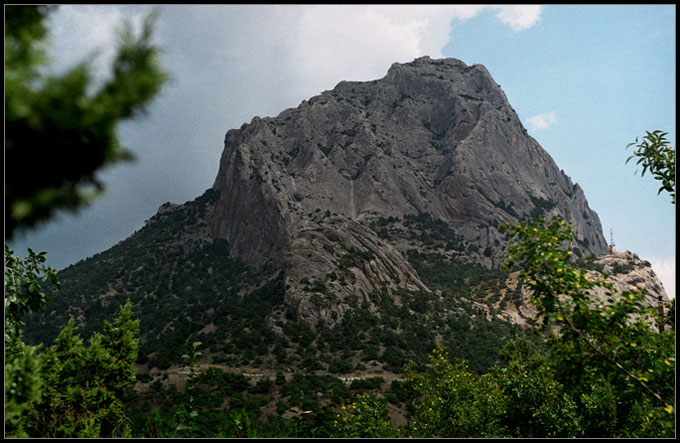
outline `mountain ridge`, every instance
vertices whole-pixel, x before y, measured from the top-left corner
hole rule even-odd
[[[574,225],[575,241],[570,245],[579,259],[593,261],[606,256],[608,249],[597,214],[588,205],[583,190],[568,177],[526,130],[502,91],[484,67],[452,59],[434,60],[426,56],[406,64],[394,63],[381,80],[343,83],[273,117],[254,117],[251,122],[226,132],[218,173],[211,188],[185,204],[164,203],[138,232],[109,249],[60,272],[62,295],[52,294],[52,308],[27,322],[26,339],[41,341],[56,333],[72,315],[87,334],[128,297],[142,320],[140,364],[163,369],[180,363],[184,345],[194,340],[203,342],[211,362],[234,366],[300,367],[310,371],[346,373],[361,366],[399,372],[408,358],[423,362],[435,344],[448,344],[456,357],[469,359],[479,371],[490,365],[503,340],[531,323],[532,315],[526,292],[513,276],[499,270],[507,243],[499,224],[524,221],[539,215],[560,215]],[[623,287],[645,283],[652,289],[648,303],[665,294],[644,262],[630,259],[617,267]]]
[[[221,193],[211,225],[214,237],[227,239],[234,255],[255,266],[271,260],[287,270],[287,302],[300,307],[312,325],[320,318],[328,322],[333,311],[341,317],[349,306],[341,301],[357,292],[362,297],[392,282],[427,290],[404,257],[407,247],[398,248],[364,226],[383,217],[398,218],[428,214],[435,220],[443,220],[466,243],[476,243],[485,254],[466,251],[465,256],[487,267],[499,266],[504,238],[498,227],[498,220],[514,222],[539,213],[561,214],[574,224],[576,255],[602,254],[607,249],[597,214],[588,207],[583,190],[558,169],[551,157],[527,133],[505,95],[482,65],[468,66],[456,59],[433,60],[426,56],[405,64],[393,63],[384,79],[365,82],[340,82],[333,90],[324,92],[272,118],[255,118],[248,124],[227,133],[219,171],[212,188]],[[369,263],[373,276],[368,278],[361,268],[353,275],[359,286],[334,285],[340,301],[321,310],[311,308],[298,282],[304,277],[320,279],[337,268],[338,260],[353,249],[368,247],[376,257]]]

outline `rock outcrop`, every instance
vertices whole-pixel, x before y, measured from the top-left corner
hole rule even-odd
[[[117,313],[115,309],[130,299],[140,319],[140,363],[164,370],[179,363],[188,343],[202,341],[206,357],[215,363],[337,373],[369,368],[399,373],[408,360],[424,362],[434,346],[443,345],[482,372],[491,367],[503,342],[537,315],[515,273],[507,274],[498,270],[508,245],[500,224],[559,214],[573,224],[575,239],[570,248],[594,272],[606,272],[619,291],[645,285],[649,293],[644,302],[653,304],[666,295],[649,265],[632,254],[609,254],[597,214],[589,208],[583,191],[566,176],[534,139],[529,136],[501,90],[483,66],[468,66],[457,60],[420,58],[411,63],[393,65],[383,79],[365,82],[346,82],[272,118],[258,118],[227,134],[215,184],[191,202],[162,205],[143,228],[111,248],[59,272],[62,288],[45,312],[27,320],[24,337],[36,344],[53,340],[72,315],[85,338]]]
[[[501,221],[515,222],[538,214],[560,214],[574,224],[576,254],[583,256],[603,254],[607,249],[597,214],[589,208],[582,189],[560,170],[546,151],[528,134],[502,91],[482,65],[469,66],[455,59],[433,60],[425,56],[407,64],[394,64],[383,79],[365,82],[346,82],[272,118],[254,118],[250,123],[227,133],[219,170],[213,188],[221,193],[210,224],[215,237],[229,241],[231,253],[254,265],[271,262],[286,269],[288,303],[312,324],[320,319],[329,323],[349,308],[345,298],[356,295],[364,298],[375,289],[400,285],[427,290],[403,255],[408,248],[421,247],[395,238],[381,238],[369,226],[380,218],[401,221],[406,217],[427,214],[435,221],[443,221],[462,243],[476,246],[466,251],[465,257],[488,267],[497,266],[504,251],[505,239],[498,227]],[[362,253],[367,258],[346,269],[348,280],[331,282],[328,289],[338,299],[313,306],[302,281],[328,281],[327,275],[337,271],[342,258]]]
[[[588,266],[588,274],[594,278],[603,278],[612,284],[612,293],[621,294],[625,291],[634,291],[643,293],[642,305],[657,308],[661,305],[667,310],[670,300],[660,281],[652,269],[651,264],[630,251],[616,252],[611,250],[607,253],[594,258]],[[499,316],[521,326],[527,326],[537,317],[537,311],[529,300],[529,292],[524,288],[521,295],[522,299],[520,303],[514,305],[510,304],[500,312]],[[592,293],[593,302],[606,305],[608,296],[607,291],[604,287],[596,287]],[[511,285],[516,285],[516,278],[510,277]],[[656,328],[655,322],[650,319],[650,323]]]

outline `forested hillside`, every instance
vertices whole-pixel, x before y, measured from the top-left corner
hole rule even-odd
[[[58,272],[47,264],[46,252],[17,253],[5,245],[5,436],[45,438],[195,437],[564,438],[674,437],[675,433],[675,308],[647,261],[630,252],[608,250],[597,213],[589,207],[584,193],[526,131],[502,90],[483,66],[421,57],[410,63],[394,63],[382,80],[343,83],[271,118],[258,118],[226,133],[216,181],[202,195],[183,204],[164,203],[140,230],[110,248]],[[138,38],[124,26],[109,81],[94,86],[87,63],[57,76],[44,77],[46,18],[53,7],[15,5],[6,9],[7,160],[12,164],[6,187],[6,240],[61,210],[77,210],[94,196],[83,188],[104,189],[94,174],[99,168],[129,158],[114,134],[117,121],[137,116],[166,80],[151,39],[155,14],[147,16]],[[660,130],[646,135],[631,157],[659,180],[675,202],[675,152]]]

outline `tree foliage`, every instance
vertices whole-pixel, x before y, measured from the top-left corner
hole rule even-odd
[[[531,293],[532,299],[543,319],[544,327],[551,326],[548,342],[557,380],[561,382],[582,411],[586,436],[667,436],[673,429],[675,421],[674,398],[674,371],[675,361],[674,334],[670,332],[658,332],[654,327],[657,312],[655,308],[642,303],[645,290],[616,292],[610,282],[603,278],[590,277],[584,269],[576,269],[570,259],[570,250],[564,251],[561,245],[571,240],[572,229],[558,216],[549,221],[539,219],[515,226],[505,226],[511,240],[506,266],[522,263],[522,274]],[[592,294],[596,287],[604,291],[605,300],[601,301]]]
[[[482,375],[470,371],[465,361],[451,362],[443,348],[432,351],[430,367],[422,374],[412,364],[405,371],[410,400],[409,424],[398,431],[401,436],[464,438],[515,437],[533,438],[570,437],[674,437],[675,355],[673,331],[660,332],[655,329],[657,310],[643,303],[644,290],[617,293],[606,278],[594,277],[585,270],[577,268],[566,245],[573,243],[572,228],[560,216],[549,220],[540,218],[514,226],[504,226],[511,240],[505,264],[506,270],[520,266],[520,274],[542,321],[536,327],[536,332],[545,335],[546,351],[537,351],[526,338],[518,337],[508,342],[499,355],[498,363]],[[350,436],[357,429],[380,429],[382,417],[374,408],[354,408],[340,416],[344,422],[336,428]],[[595,289],[606,294],[603,302],[594,296]],[[380,432],[394,436],[395,427],[387,427]]]
[[[5,159],[8,164],[5,177],[5,238],[10,240],[16,231],[48,219],[58,210],[79,208],[104,187],[94,175],[101,167],[132,158],[131,153],[121,146],[117,138],[116,125],[121,120],[138,117],[167,80],[158,63],[158,49],[151,42],[155,14],[148,15],[139,37],[135,36],[129,23],[124,24],[109,79],[95,89],[89,62],[83,62],[60,75],[45,74],[48,63],[46,19],[55,6],[9,5],[5,7]],[[22,316],[45,309],[48,301],[42,284],[49,281],[59,287],[55,270],[45,265],[45,252],[36,253],[29,248],[29,257],[18,257],[5,245],[5,437],[89,437],[126,435],[130,430],[123,412],[122,393],[135,382],[139,321],[131,319],[131,303],[127,303],[113,323],[104,322],[104,333],[94,333],[87,347],[76,333],[73,320],[62,330],[52,347],[41,353],[41,346],[27,346],[22,339]]]
[[[436,437],[451,438],[492,438],[502,436],[504,433],[499,421],[503,407],[498,386],[487,377],[481,377],[469,370],[467,363],[462,360],[452,363],[443,349],[435,349],[431,356],[431,368],[423,374],[418,373],[414,366],[406,367],[404,375],[413,393],[411,404],[410,426],[403,431],[410,437],[432,438]]]
[[[641,177],[648,171],[657,180],[661,182],[661,186],[658,192],[666,191],[671,195],[672,203],[675,204],[675,151],[673,147],[669,145],[669,141],[664,137],[669,133],[658,130],[650,132],[648,130],[640,143],[636,137],[635,142],[628,144],[626,147],[636,146],[636,150],[626,161],[627,164],[632,158],[637,158],[636,164],[643,166]]]
[[[398,431],[390,422],[390,417],[384,400],[377,399],[372,393],[363,392],[358,394],[353,397],[351,403],[341,405],[339,413],[335,416],[331,430],[330,437],[354,438],[394,438],[399,436]]]
[[[46,260],[44,251],[37,254],[30,248],[28,257],[15,256],[13,251],[5,244],[4,300],[5,324],[4,338],[6,358],[14,356],[21,351],[21,333],[22,319],[27,313],[41,310],[47,305],[48,301],[44,291],[42,283],[49,281],[56,286],[60,285],[56,274],[56,270],[44,264]]]
[[[431,368],[422,375],[407,367],[405,376],[413,391],[412,410],[409,427],[402,430],[409,436],[429,438],[435,437],[452,438],[492,438],[513,437],[536,438],[561,437],[577,437],[582,435],[580,420],[575,403],[553,376],[552,368],[544,354],[537,352],[526,338],[519,336],[508,342],[501,352],[504,363],[495,366],[487,373],[480,375],[469,370],[466,362],[462,360],[452,363],[443,349],[434,349],[431,359]]]
[[[6,5],[5,10],[5,159],[8,166],[5,177],[5,239],[12,238],[15,231],[32,226],[51,217],[58,210],[76,210],[89,202],[104,187],[94,174],[101,168],[134,157],[119,142],[116,132],[117,122],[139,116],[166,81],[166,75],[159,66],[158,49],[151,41],[155,14],[148,15],[140,35],[136,37],[130,24],[126,23],[121,30],[118,49],[112,65],[110,78],[95,90],[89,62],[82,62],[61,75],[45,74],[48,63],[45,20],[55,7],[28,5]]]
[[[39,400],[44,383],[40,375],[40,363],[39,346],[28,346],[23,342],[21,333],[22,317],[29,312],[43,309],[48,301],[41,283],[50,280],[54,285],[59,285],[55,270],[45,265],[45,252],[37,254],[29,248],[29,257],[16,256],[5,244],[4,293],[4,309],[5,389],[5,435],[21,437],[27,436],[23,426],[22,419],[33,403]]]
[[[129,302],[121,308],[120,314],[113,323],[105,322],[103,333],[95,333],[87,347],[76,333],[74,320],[72,319],[53,344],[41,357],[40,373],[44,388],[39,400],[33,403],[25,421],[25,428],[29,436],[58,438],[79,437],[114,437],[129,436],[131,431],[128,421],[123,412],[124,408],[122,397],[124,390],[135,384],[135,365],[137,357],[139,320],[132,320],[132,306]]]
[[[72,318],[50,348],[41,353],[42,345],[28,346],[22,341],[20,328],[23,315],[43,308],[48,303],[41,283],[48,281],[59,284],[55,271],[44,264],[45,252],[35,253],[29,249],[29,257],[17,257],[9,248],[5,247],[5,437],[83,437],[120,436],[130,432],[123,411],[122,397],[124,390],[135,384],[135,365],[137,358],[139,320],[132,320],[132,307],[129,302],[121,308],[120,315],[111,323],[105,320],[103,333],[94,333],[87,347],[75,331],[75,323]]]

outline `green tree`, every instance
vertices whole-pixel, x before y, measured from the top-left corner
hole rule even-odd
[[[506,364],[493,367],[488,376],[495,380],[502,394],[504,409],[500,419],[501,426],[508,430],[508,435],[512,437],[535,438],[555,437],[559,438],[583,436],[582,420],[578,412],[577,404],[563,386],[555,377],[555,366],[544,353],[536,351],[526,337],[518,337],[508,342],[500,352],[500,357]]]
[[[29,436],[58,438],[77,437],[114,437],[129,436],[131,431],[128,421],[123,412],[124,408],[122,397],[124,390],[135,384],[135,365],[137,357],[139,320],[132,320],[132,304],[128,301],[121,309],[120,314],[113,323],[105,322],[103,333],[95,333],[89,341],[89,346],[85,346],[82,339],[75,333],[75,323],[72,318],[50,348],[41,356],[40,373],[43,389],[39,399],[33,402],[26,416],[24,427]]]
[[[674,436],[675,418],[675,352],[673,331],[659,332],[652,326],[659,323],[656,309],[642,302],[646,290],[615,292],[612,283],[603,278],[590,276],[586,271],[575,267],[569,250],[564,246],[573,243],[572,228],[558,216],[548,221],[541,218],[515,226],[503,226],[511,240],[504,267],[508,269],[521,265],[521,274],[531,294],[531,300],[536,306],[544,328],[549,333],[548,344],[555,378],[577,404],[585,436],[592,437],[647,436],[652,437]],[[666,132],[648,131],[640,144],[637,140],[626,147],[636,145],[637,149],[627,162],[636,157],[643,167],[642,176],[648,170],[662,185],[659,190],[669,192],[675,205],[675,152],[665,138]],[[604,294],[604,300],[593,296],[596,290]]]
[[[398,429],[391,424],[389,413],[386,406],[386,402],[377,398],[371,393],[366,392],[357,394],[350,403],[341,405],[340,411],[334,418],[330,433],[330,437],[351,438],[394,438],[399,436]]]
[[[423,374],[417,373],[412,366],[403,372],[412,391],[411,412],[409,416],[410,425],[402,431],[409,436],[428,438],[438,437],[449,438],[491,438],[512,437],[537,438],[582,436],[581,418],[578,413],[577,404],[554,377],[554,367],[543,353],[535,351],[531,343],[524,337],[517,337],[506,344],[499,354],[503,363],[492,367],[487,373],[479,375],[469,370],[465,361],[450,362],[445,351],[436,349],[431,356],[431,367]]]
[[[436,348],[430,356],[431,368],[423,374],[417,373],[415,365],[410,364],[403,373],[412,392],[411,412],[409,419],[411,424],[402,431],[410,437],[431,438],[491,438],[507,436],[507,431],[500,422],[504,406],[501,390],[493,377],[481,377],[469,370],[466,362],[461,360],[454,363],[450,362],[445,351]]]
[[[175,430],[178,437],[202,437],[205,430],[203,426],[198,423],[199,414],[196,396],[199,390],[198,383],[198,360],[201,356],[202,352],[198,350],[202,343],[198,341],[192,342],[191,354],[184,354],[182,357],[187,363],[183,370],[186,372],[185,405],[182,412],[178,417],[179,422]]]
[[[590,276],[585,270],[576,268],[570,259],[572,251],[563,249],[563,245],[573,242],[572,227],[559,217],[549,220],[537,219],[524,224],[504,227],[511,240],[505,267],[510,268],[517,264],[522,266],[521,275],[531,294],[531,299],[543,320],[542,325],[549,335],[550,356],[555,367],[556,380],[563,384],[583,414],[585,436],[673,436],[675,419],[674,400],[674,366],[675,360],[674,337],[671,332],[660,333],[653,328],[656,309],[642,303],[644,291],[625,291],[617,294],[610,282],[603,278]],[[604,293],[604,303],[593,295],[596,289]]]
[[[48,219],[58,210],[77,210],[103,189],[95,174],[101,168],[133,157],[119,142],[115,133],[118,121],[138,117],[168,78],[158,65],[158,48],[151,44],[155,13],[148,15],[139,38],[134,36],[131,24],[125,23],[120,33],[120,41],[111,69],[111,77],[95,89],[88,62],[81,63],[61,75],[45,75],[48,62],[45,20],[55,6],[9,5],[5,7],[5,159],[8,166],[5,176],[5,239],[11,239],[14,233]],[[45,252],[35,254],[30,248],[28,258],[17,257],[5,246],[5,436],[68,436],[121,435],[125,426],[120,399],[121,390],[134,383],[134,364],[137,352],[136,336],[138,325],[130,319],[130,310],[127,304],[113,325],[106,325],[104,334],[95,334],[89,346],[85,348],[70,324],[61,334],[58,343],[44,353],[23,343],[20,330],[23,315],[43,309],[47,302],[41,284],[49,280],[58,286],[57,272],[45,265]]]
[[[19,354],[5,358],[4,377],[5,387],[5,422],[5,437],[20,437],[24,438],[29,436],[24,427],[24,419],[33,404],[39,400],[42,392],[43,384],[40,374],[40,356],[36,347],[27,347]]]
[[[658,130],[647,132],[640,143],[636,137],[635,142],[628,144],[626,148],[633,146],[637,148],[634,152],[626,161],[627,164],[633,157],[638,159],[636,163],[643,166],[641,176],[644,176],[645,172],[649,171],[652,176],[661,183],[658,193],[665,191],[671,195],[672,203],[675,204],[675,151],[665,136],[669,133]]]
[[[5,239],[11,239],[14,233],[48,219],[58,210],[76,210],[89,202],[104,187],[94,174],[101,168],[134,157],[118,141],[116,129],[117,122],[139,116],[167,79],[158,62],[158,48],[151,43],[155,13],[148,16],[139,37],[135,37],[131,24],[125,23],[121,30],[119,46],[111,68],[111,77],[95,89],[89,63],[84,61],[60,75],[45,74],[48,62],[45,19],[55,8],[51,6],[7,5],[5,9],[5,161],[8,166],[5,172]]]
[[[40,398],[44,384],[40,374],[40,359],[39,346],[29,346],[24,343],[21,336],[22,317],[28,313],[43,309],[48,301],[41,284],[49,281],[58,286],[59,282],[55,270],[45,265],[45,252],[37,254],[29,248],[29,257],[16,256],[5,244],[4,294],[5,302],[4,344],[5,348],[5,436],[28,437],[24,429],[23,421],[32,404]]]
[[[44,264],[46,260],[44,252],[36,254],[32,249],[28,249],[28,257],[15,256],[13,251],[5,244],[4,300],[5,324],[4,338],[6,359],[10,359],[21,353],[24,347],[21,337],[22,317],[29,312],[36,312],[43,309],[47,305],[48,300],[44,292],[42,284],[49,281],[56,286],[60,286],[55,269]]]

